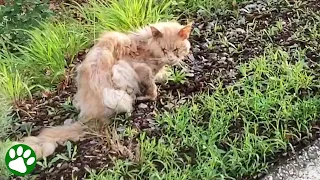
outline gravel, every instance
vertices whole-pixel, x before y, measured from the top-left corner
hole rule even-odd
[[[282,164],[272,170],[271,171],[269,175],[265,176],[262,180],[284,180],[282,179],[289,180],[319,180],[320,178],[320,139],[318,139],[311,145],[307,147],[301,151],[295,156],[289,159]]]

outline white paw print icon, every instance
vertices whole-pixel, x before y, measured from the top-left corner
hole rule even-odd
[[[16,145],[10,148],[7,154],[6,159],[7,166],[11,171],[13,174],[20,175],[25,175],[30,173],[35,167],[36,163],[36,159],[34,151],[28,146],[21,144],[17,145]]]

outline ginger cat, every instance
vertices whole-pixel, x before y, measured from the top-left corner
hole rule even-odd
[[[80,110],[80,119],[96,119],[107,120],[116,113],[129,112],[133,109],[132,105],[137,96],[141,95],[141,91],[145,91],[145,96],[136,98],[139,100],[148,99],[155,100],[157,96],[157,88],[155,84],[155,77],[160,70],[166,65],[173,65],[179,62],[189,53],[190,45],[188,39],[191,29],[191,24],[184,26],[174,22],[162,22],[153,24],[134,32],[127,34],[115,32],[109,32],[105,33],[78,68],[78,75],[77,79],[78,85],[78,91],[75,96],[75,104]]]
[[[83,136],[85,127],[82,123],[87,123],[95,119],[106,123],[110,123],[110,118],[118,113],[130,113],[133,109],[133,103],[137,100],[155,100],[157,96],[157,87],[155,82],[162,75],[158,72],[163,72],[166,65],[171,66],[183,60],[188,53],[191,45],[188,40],[191,30],[192,23],[184,26],[176,22],[159,22],[126,34],[118,32],[108,32],[104,33],[92,49],[90,50],[85,59],[78,67],[76,80],[78,89],[74,99],[74,104],[80,111],[79,117],[80,121],[73,124],[43,129],[38,136],[25,137],[24,143],[30,146],[35,150],[38,159],[52,154],[57,146],[68,140],[76,141]]]

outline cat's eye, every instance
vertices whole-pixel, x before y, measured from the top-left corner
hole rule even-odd
[[[165,48],[162,48],[162,50],[166,55],[167,51]]]
[[[176,48],[172,51],[177,52],[178,52],[178,50],[180,49]]]

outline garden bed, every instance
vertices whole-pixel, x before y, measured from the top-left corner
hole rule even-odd
[[[240,11],[231,15],[213,15],[209,17],[198,12],[191,16],[194,21],[194,29],[190,40],[192,44],[192,52],[185,60],[188,71],[183,73],[178,67],[176,73],[167,84],[159,85],[159,96],[155,102],[142,102],[137,104],[134,113],[129,117],[120,116],[114,121],[115,129],[107,135],[94,135],[78,142],[72,144],[78,148],[73,160],[68,161],[61,159],[46,168],[37,167],[33,174],[39,179],[70,179],[74,177],[82,178],[86,174],[94,175],[93,170],[98,171],[108,169],[112,169],[107,176],[116,178],[119,174],[127,179],[136,178],[149,179],[152,174],[156,172],[163,177],[181,177],[184,172],[186,177],[191,176],[197,178],[204,177],[248,179],[255,179],[264,174],[267,167],[291,155],[289,146],[281,144],[272,147],[264,153],[260,144],[248,145],[246,141],[265,141],[269,138],[273,144],[277,140],[292,144],[297,151],[318,137],[319,131],[319,120],[310,118],[319,118],[317,105],[318,101],[312,98],[319,95],[319,88],[313,85],[318,83],[319,73],[320,48],[319,43],[320,34],[319,23],[320,2],[310,0],[303,3],[289,4],[281,2],[268,5],[262,2],[245,4],[240,7]],[[273,67],[263,72],[273,77],[274,74],[283,75],[286,83],[295,81],[297,77],[288,77],[289,72],[273,72],[276,65],[271,63],[273,56],[282,56],[282,51],[287,53],[288,57],[283,62],[292,63],[292,69],[300,67],[296,63],[300,60],[306,60],[307,69],[297,72],[301,81],[301,86],[293,93],[291,88],[285,90],[285,95],[293,98],[287,101],[289,107],[305,109],[312,114],[306,118],[305,128],[296,127],[301,124],[286,124],[290,127],[282,129],[293,132],[284,133],[285,137],[271,133],[267,127],[274,125],[263,118],[261,114],[256,114],[262,122],[244,120],[250,115],[236,116],[240,119],[230,119],[216,115],[215,119],[226,118],[226,126],[222,125],[217,121],[215,125],[226,128],[226,134],[221,127],[221,132],[210,129],[210,122],[215,120],[211,117],[214,110],[208,110],[210,102],[215,102],[213,106],[226,113],[232,110],[224,110],[222,106],[234,106],[228,102],[238,102],[241,109],[242,107],[236,97],[244,98],[246,90],[236,87],[240,81],[244,85],[251,79],[238,70],[240,66],[249,63],[248,71],[258,71],[259,66],[252,68],[251,60],[257,63],[266,62],[266,67]],[[40,92],[33,95],[33,101],[27,100],[20,102],[14,113],[19,119],[14,136],[18,138],[25,134],[26,129],[32,127],[31,134],[36,135],[41,127],[61,125],[68,119],[76,119],[78,113],[72,105],[71,101],[76,89],[74,82],[74,66],[83,60],[85,52],[80,52],[64,79],[56,91]],[[204,137],[207,131],[216,132],[210,136],[221,136],[219,140],[213,141],[216,147],[212,149],[199,150],[191,131],[192,129],[196,132],[202,132]],[[179,126],[179,115],[191,116],[193,120],[186,120],[185,126]],[[49,158],[48,163],[59,154],[66,153],[66,146],[60,146],[55,155]],[[206,139],[199,134],[199,144],[210,146],[210,138]],[[296,122],[289,119],[294,117],[298,118],[303,117],[288,110],[288,123]],[[261,87],[271,80],[261,74]],[[275,108],[275,113],[286,113],[277,106],[271,103],[270,108]],[[191,109],[194,103],[200,110],[185,112],[183,108]],[[147,152],[145,144],[152,146],[153,138],[157,144]],[[234,161],[245,162],[243,158],[248,160],[247,164],[243,163],[243,169]],[[251,159],[250,150],[254,156],[260,155],[262,160]],[[219,151],[216,157],[208,155],[211,150]],[[243,149],[237,158],[233,148]],[[231,94],[226,93],[226,88],[235,86]],[[217,158],[215,166],[210,160],[204,161],[205,157],[212,159]],[[315,76],[310,83],[302,77]],[[227,163],[236,163],[235,167],[240,169],[232,169]],[[230,101],[219,99],[218,94],[222,97],[230,97]],[[210,101],[203,100],[203,96],[208,98],[212,96],[214,100]],[[256,130],[250,126],[255,123],[259,126]],[[272,110],[260,108],[268,112],[272,117]],[[259,56],[265,57],[267,61],[262,61]],[[96,174],[97,179],[105,177]],[[207,171],[202,167],[207,163]],[[153,168],[146,165],[151,162]],[[228,95],[235,95],[234,100]],[[278,48],[282,50],[273,54]],[[261,99],[268,97],[262,94]],[[204,175],[199,176],[201,169]],[[308,84],[304,88],[304,80]],[[128,164],[120,164],[128,160]],[[244,113],[239,110],[239,114]],[[177,176],[172,175],[177,172]]]

